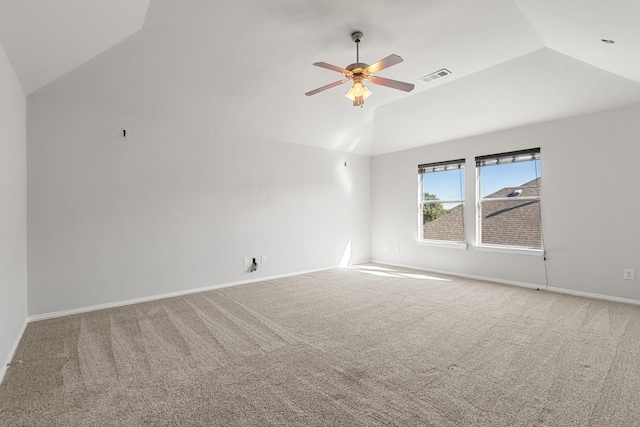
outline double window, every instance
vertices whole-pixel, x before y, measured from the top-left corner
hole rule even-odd
[[[540,206],[541,199],[540,170],[540,148],[476,157],[476,182],[477,186],[475,207],[477,216],[476,229],[476,244],[485,246],[512,247],[532,249],[542,249],[542,241]],[[464,179],[465,161],[463,159],[418,165],[420,196],[420,240],[428,241],[465,242],[465,223],[464,218],[465,200]]]

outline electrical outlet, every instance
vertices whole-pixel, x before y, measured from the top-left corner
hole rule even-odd
[[[634,269],[624,269],[623,272],[623,276],[625,280],[635,280],[635,273]]]
[[[400,250],[399,246],[396,246],[395,249],[395,253],[399,253],[400,251]]]
[[[267,256],[263,255],[262,257],[261,255],[261,263],[264,264],[267,262]]]
[[[243,264],[244,266],[248,266],[250,263],[250,259],[248,258],[244,258],[243,260]]]

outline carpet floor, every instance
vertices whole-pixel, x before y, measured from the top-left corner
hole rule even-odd
[[[531,426],[631,426],[640,424],[640,307],[372,264],[319,272],[30,323],[19,345],[15,358],[0,386],[0,426]]]

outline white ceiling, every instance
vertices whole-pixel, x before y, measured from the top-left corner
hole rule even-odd
[[[242,1],[172,0],[0,0],[0,40],[26,93],[33,96],[61,94],[78,100],[99,98],[101,105],[150,123],[171,119],[193,127],[215,125],[219,130],[370,155],[386,153],[458,138],[640,102],[640,3],[636,0],[483,0],[416,0],[348,2],[341,0],[246,0]],[[380,76],[416,84],[414,92],[408,93],[370,84],[373,94],[362,109],[353,106],[345,97],[347,84],[306,98],[303,93],[340,79],[338,73],[312,66],[312,62],[323,61],[343,67],[355,61],[355,46],[349,35],[356,29],[366,34],[360,46],[360,61],[372,63],[394,52],[404,58],[404,62],[379,72]],[[444,67],[453,74],[432,83],[423,83],[420,78]],[[603,44],[600,39],[613,39],[615,44]]]
[[[128,37],[142,27],[150,0],[70,0],[58,1],[36,0],[0,0],[0,39],[26,94],[31,93],[70,71]]]

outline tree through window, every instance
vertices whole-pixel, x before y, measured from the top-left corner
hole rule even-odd
[[[420,230],[421,240],[460,242],[465,242],[464,221],[464,160],[455,160],[450,161],[418,165],[420,188]]]

